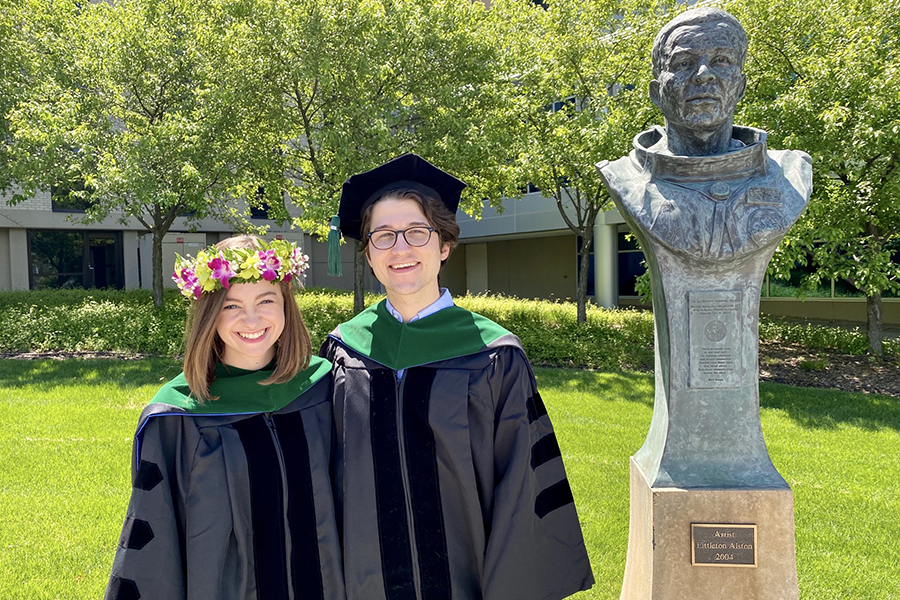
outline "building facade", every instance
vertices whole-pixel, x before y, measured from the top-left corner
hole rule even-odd
[[[0,291],[37,289],[100,288],[131,289],[152,288],[152,235],[135,219],[113,214],[98,223],[83,223],[84,210],[54,198],[50,191],[40,191],[33,197],[14,205],[7,205],[7,197],[0,196]],[[306,275],[306,285],[352,290],[352,246],[346,243],[342,248],[344,275],[338,278],[327,276],[327,246],[314,240],[314,236],[267,219],[265,212],[253,211],[250,220],[255,226],[269,226],[268,237],[296,241],[310,257],[310,268]],[[232,227],[215,219],[206,219],[194,224],[181,218],[175,221],[163,241],[163,280],[166,287],[175,287],[169,275],[177,253],[185,257],[234,234]],[[366,274],[367,289],[377,290],[377,282],[372,274]]]
[[[49,190],[12,206],[0,200],[0,291],[57,288],[151,288],[151,236],[139,222],[113,214],[99,223],[82,224],[83,210],[57,202]],[[574,300],[577,285],[579,240],[565,224],[554,201],[536,192],[503,203],[503,210],[486,206],[478,219],[459,212],[460,244],[441,273],[441,283],[455,295],[490,293],[526,298]],[[588,296],[599,306],[643,306],[635,289],[635,280],[643,271],[643,257],[621,216],[613,209],[599,215],[594,230],[594,244],[588,279]],[[819,296],[799,300],[777,285],[766,284],[760,306],[764,314],[814,320],[866,323],[866,298],[833,285]],[[305,233],[267,219],[264,213],[255,213],[251,221],[256,225],[269,225],[269,236],[296,241],[311,258],[305,286],[353,289],[353,244],[342,244],[343,277],[327,276],[327,246]],[[186,256],[233,234],[231,227],[212,218],[193,225],[178,218],[164,238],[164,285],[175,287],[168,274],[177,253]],[[884,325],[900,325],[900,299],[884,299]],[[365,275],[365,289],[377,292],[381,287],[368,268]]]

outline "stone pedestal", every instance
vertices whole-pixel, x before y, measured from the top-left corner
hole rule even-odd
[[[681,600],[699,598],[739,598],[743,600],[795,600],[799,599],[794,540],[793,495],[788,486],[766,489],[652,488],[633,458],[631,464],[631,500],[628,554],[621,600]],[[730,566],[692,563],[692,546],[704,543],[692,539],[692,524],[755,524],[754,539],[755,566]],[[731,554],[730,543],[726,537],[722,542],[722,554]]]
[[[766,268],[781,238],[804,210],[811,190],[812,172],[807,156],[799,152],[767,151],[764,132],[735,126],[732,138],[744,145],[716,156],[673,156],[655,151],[664,135],[656,129],[637,136],[632,155],[598,167],[614,201],[639,240],[651,274],[656,344],[654,413],[645,442],[631,460],[631,526],[622,600],[688,600],[712,598],[734,600],[794,600],[799,598],[795,558],[792,492],[769,458],[759,418],[758,365],[759,299]]]

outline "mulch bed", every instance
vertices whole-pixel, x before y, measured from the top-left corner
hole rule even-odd
[[[136,360],[147,357],[147,355],[132,353],[125,353],[93,351],[85,351],[81,352],[0,352],[0,359],[11,359],[32,360],[41,359],[64,360],[75,358],[86,359],[95,359],[100,358],[105,359]]]
[[[769,343],[760,343],[760,380],[807,387],[830,388],[847,391],[883,394],[900,397],[900,363],[893,357],[880,360],[864,355],[850,355],[822,350],[812,350],[797,346]]]

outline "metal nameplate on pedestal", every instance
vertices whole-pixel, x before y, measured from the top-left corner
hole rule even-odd
[[[757,561],[756,524],[691,524],[691,540],[692,550],[691,557],[693,566],[739,567],[757,567]]]
[[[689,326],[689,351],[690,373],[689,387],[694,388],[736,388],[742,386],[742,339],[741,334],[742,316],[742,291],[705,291],[703,292],[688,292]]]

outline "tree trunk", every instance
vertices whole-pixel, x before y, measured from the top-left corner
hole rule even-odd
[[[587,285],[590,266],[590,254],[593,243],[593,226],[589,225],[581,231],[581,242],[579,250],[579,262],[578,277],[576,291],[577,315],[577,322],[582,323],[586,322]]]
[[[164,301],[163,290],[163,276],[162,251],[164,232],[152,231],[152,294],[154,306],[159,307],[163,306]]]
[[[869,349],[869,353],[880,358],[883,357],[883,303],[881,293],[877,293],[867,296],[867,329]]]
[[[577,322],[582,323],[586,322],[586,309],[587,295],[588,271],[590,264],[589,256],[590,254],[590,247],[586,248],[583,243],[579,258],[580,266],[576,292],[577,312]]]
[[[364,301],[364,277],[366,265],[364,246],[362,242],[358,240],[354,240],[354,313],[359,313],[365,308]]]

